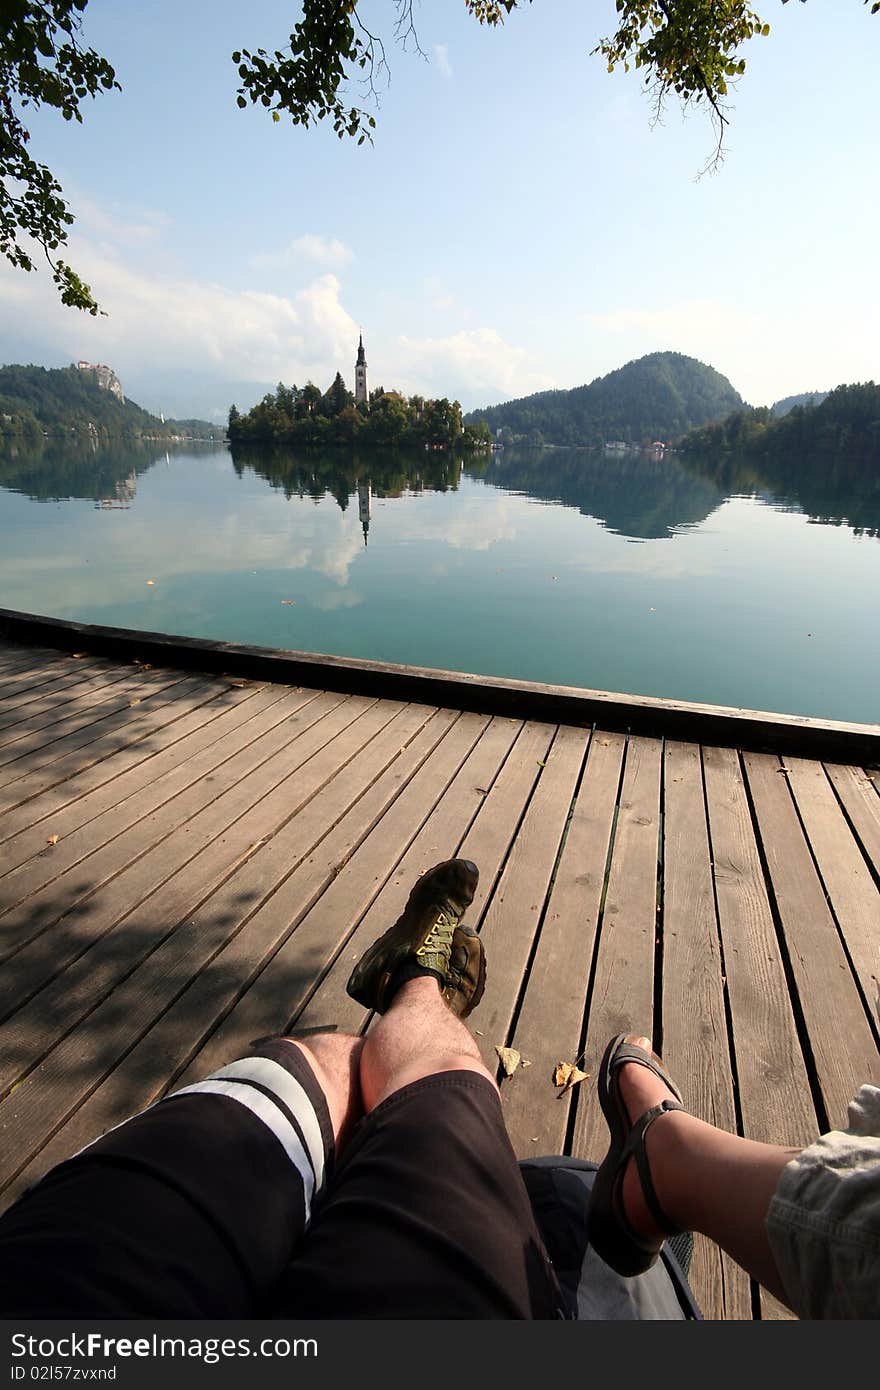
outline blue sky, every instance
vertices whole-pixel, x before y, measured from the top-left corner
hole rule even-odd
[[[351,380],[358,329],[363,328],[372,385],[458,397],[467,409],[547,387],[576,386],[649,351],[669,347],[715,365],[753,403],[878,375],[878,173],[875,96],[880,23],[859,0],[755,1],[773,33],[747,49],[749,69],[734,98],[726,161],[717,173],[696,179],[713,145],[709,123],[672,106],[656,129],[638,75],[609,74],[590,50],[614,22],[614,0],[536,0],[498,31],[481,31],[458,0],[424,0],[415,13],[426,61],[388,46],[393,79],[381,98],[375,145],[358,148],[321,129],[303,130],[235,105],[234,47],[283,46],[299,8],[282,0],[89,1],[83,35],[114,63],[123,90],[89,103],[81,128],[43,112],[32,121],[32,153],[58,173],[77,217],[68,258],[90,283],[109,316],[95,321],[56,304],[49,277],[0,267],[0,360],[62,365],[80,356],[114,365],[128,395],[154,410],[223,419],[231,401],[247,407],[276,381],[328,383],[338,368]],[[389,0],[371,0],[362,11],[378,28],[389,21]]]

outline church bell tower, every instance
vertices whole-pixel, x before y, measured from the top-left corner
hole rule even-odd
[[[368,403],[367,376],[367,367],[364,348],[361,334],[359,338],[359,344],[355,370],[355,403]]]

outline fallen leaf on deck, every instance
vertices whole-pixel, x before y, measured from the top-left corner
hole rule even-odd
[[[49,845],[54,845],[58,843],[60,837],[56,834],[49,836],[46,843]]]
[[[789,769],[786,767],[781,767],[775,770],[778,771],[776,772],[786,775],[789,773]]]
[[[475,1029],[474,1032],[475,1030],[476,1035],[480,1036],[484,1036],[484,1031]]]
[[[537,762],[537,766],[542,767],[542,768],[546,766],[546,762],[539,760]]]
[[[521,1054],[515,1049],[495,1045],[495,1050],[500,1060],[503,1069],[506,1075],[512,1076],[520,1065],[521,1059]]]
[[[528,1059],[523,1058],[521,1061],[521,1066],[524,1068],[530,1067],[533,1063]]]
[[[474,790],[479,793],[484,794],[488,794],[488,789],[481,787],[475,787]]]
[[[562,1061],[557,1063],[554,1073],[554,1085],[563,1087],[562,1095],[584,1080],[588,1078],[589,1074],[583,1071],[574,1064]]]
[[[141,702],[140,698],[135,698],[128,702],[130,707],[137,705]]]

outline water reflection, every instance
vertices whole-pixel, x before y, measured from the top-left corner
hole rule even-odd
[[[802,511],[813,522],[851,526],[858,535],[880,536],[880,471],[871,475],[863,464],[843,458],[814,461],[802,457],[755,462],[731,456],[721,460],[683,459],[650,451],[614,455],[575,449],[538,450],[511,448],[462,460],[445,453],[295,455],[285,450],[237,450],[229,457],[237,476],[252,473],[289,498],[334,499],[343,512],[356,503],[365,544],[369,541],[373,499],[391,499],[419,493],[457,491],[463,473],[490,488],[573,509],[600,522],[606,529],[629,540],[662,539],[703,522],[730,496],[752,496],[781,510]],[[103,509],[125,509],[136,505],[139,478],[157,464],[169,464],[172,457],[217,456],[217,445],[189,445],[168,450],[153,443],[124,440],[109,445],[53,439],[31,446],[12,445],[0,451],[0,486],[41,503],[87,498]]]
[[[77,499],[92,500],[102,509],[126,509],[134,504],[137,494],[138,478],[160,462],[170,463],[169,450],[154,443],[122,439],[108,445],[80,438],[70,441],[54,438],[27,445],[14,444],[0,450],[0,487],[26,496],[34,502],[56,502]],[[216,452],[216,445],[187,446],[186,454],[193,455]]]

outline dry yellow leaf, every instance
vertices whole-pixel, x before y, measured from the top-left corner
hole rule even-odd
[[[60,837],[56,834],[49,836],[46,843],[49,845],[54,845],[58,843]]]
[[[502,1067],[506,1075],[512,1076],[520,1065],[521,1059],[521,1055],[516,1049],[504,1047],[496,1045],[495,1050],[501,1062]]]
[[[129,707],[140,704],[140,698],[133,698],[129,703]]]
[[[588,1078],[589,1074],[583,1071],[573,1063],[562,1061],[556,1064],[554,1075],[554,1084],[563,1088],[562,1094]]]

